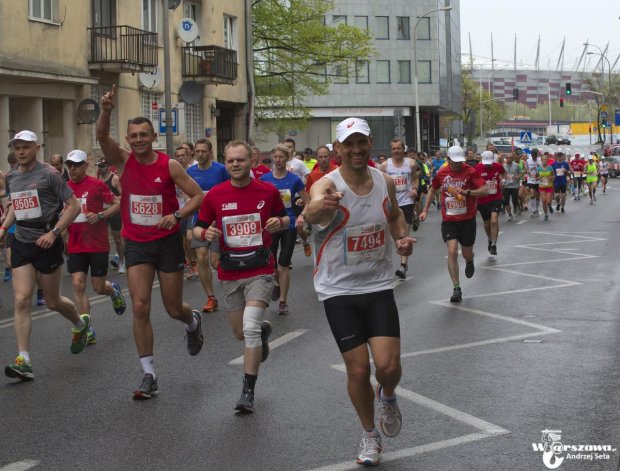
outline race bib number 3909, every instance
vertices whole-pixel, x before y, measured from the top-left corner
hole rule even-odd
[[[25,220],[38,218],[42,216],[42,212],[38,195],[38,191],[36,189],[30,190],[11,193],[11,200],[16,220],[20,221]]]
[[[262,227],[260,213],[255,213],[251,214],[241,215],[223,217],[222,222],[224,237],[227,246],[236,248],[243,247],[257,247],[262,246],[263,242],[262,237]]]
[[[130,197],[130,219],[133,224],[145,226],[156,226],[159,222],[163,214],[163,202],[162,195],[150,195],[146,196],[142,195],[132,195]]]
[[[385,251],[386,223],[382,223],[363,225],[351,227],[346,229],[345,234],[346,238],[345,259],[347,265],[355,265],[362,262],[370,262],[383,259],[385,255]]]

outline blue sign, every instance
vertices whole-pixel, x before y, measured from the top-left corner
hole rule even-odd
[[[522,143],[531,143],[532,141],[532,135],[531,131],[521,131],[520,134],[520,139]]]
[[[183,30],[187,31],[191,31],[193,24],[191,21],[184,20],[183,22],[182,20],[182,26]]]
[[[615,121],[614,125],[616,126],[620,126],[620,109],[616,109],[618,110],[615,110]]]
[[[166,116],[165,109],[159,109],[159,133],[163,135],[166,133]],[[178,119],[177,121],[178,110],[174,107],[172,110],[172,133],[176,135],[178,134],[178,125],[177,127]]]
[[[600,114],[602,119],[606,119],[608,117],[608,113],[605,111],[601,111],[601,113]]]

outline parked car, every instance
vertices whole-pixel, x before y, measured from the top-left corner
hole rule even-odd
[[[570,138],[566,136],[558,136],[551,134],[546,136],[545,141],[546,145],[570,145],[571,143]]]
[[[611,178],[615,178],[619,176],[620,176],[620,156],[609,156],[611,157],[606,157],[606,159],[609,164],[609,175]],[[620,150],[620,147],[618,147],[618,150]]]

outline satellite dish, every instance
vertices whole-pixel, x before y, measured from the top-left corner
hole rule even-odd
[[[189,18],[183,18],[179,23],[177,27],[177,32],[179,37],[184,41],[188,43],[192,42],[198,38],[199,34],[198,25],[193,19]]]
[[[187,81],[182,84],[180,91],[180,95],[184,103],[192,105],[197,104],[201,101],[203,94],[203,89],[201,85],[194,81]]]
[[[150,89],[157,88],[161,85],[162,75],[159,65],[154,73],[140,73],[138,76],[140,82],[143,87]]]
[[[77,112],[79,120],[79,124],[94,124],[97,120],[99,116],[100,112],[100,108],[98,104],[95,100],[89,98],[81,101],[78,105]]]
[[[167,5],[169,10],[174,10],[180,5],[181,1],[182,0],[168,0]]]

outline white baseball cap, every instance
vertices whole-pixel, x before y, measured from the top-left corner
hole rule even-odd
[[[355,133],[360,133],[366,136],[370,136],[370,129],[368,124],[365,120],[358,118],[348,118],[343,121],[337,125],[336,130],[336,138],[339,142],[343,142],[351,135]]]
[[[448,149],[448,150],[447,154],[450,160],[454,162],[466,162],[464,150],[459,146],[453,146]]]
[[[484,151],[481,155],[481,159],[483,164],[492,164],[495,160],[494,155],[492,151]]]
[[[76,150],[72,150],[67,156],[66,161],[68,162],[79,163],[83,163],[87,161],[87,155],[84,151],[77,149]]]
[[[326,144],[325,143],[325,148],[326,146],[331,153],[333,150],[333,145],[330,143]]]
[[[22,140],[20,141],[35,142],[35,144],[38,140],[37,136],[34,132],[27,130],[23,130],[15,134],[15,135],[13,139],[9,141],[9,146],[11,146],[17,141]]]

